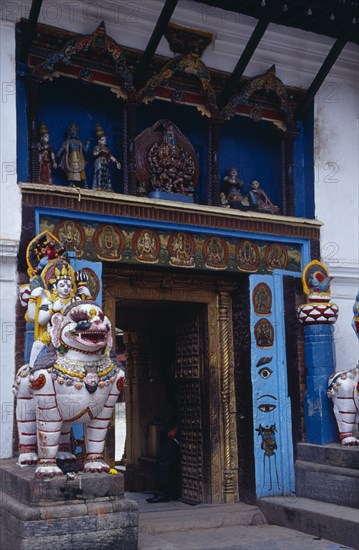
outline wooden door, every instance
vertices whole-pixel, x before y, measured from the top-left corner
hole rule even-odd
[[[204,350],[203,315],[201,309],[191,308],[190,312],[181,317],[177,326],[176,335],[176,350],[175,373],[178,395],[178,408],[181,448],[181,501],[193,504],[203,503],[203,437],[201,391],[202,387]]]

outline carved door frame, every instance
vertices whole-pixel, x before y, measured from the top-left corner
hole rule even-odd
[[[205,416],[210,423],[206,432],[208,436],[204,444],[209,451],[208,465],[204,474],[208,479],[204,480],[207,488],[204,492],[204,500],[209,503],[230,503],[238,500],[238,457],[236,427],[236,406],[234,384],[234,366],[231,293],[235,285],[219,281],[217,278],[194,274],[186,275],[150,271],[111,269],[104,268],[103,282],[104,309],[114,328],[116,319],[116,300],[121,299],[178,301],[206,305],[205,315],[208,332],[208,364],[204,366],[204,373],[202,381],[203,393],[203,406],[208,407]],[[126,382],[131,385],[131,378]]]

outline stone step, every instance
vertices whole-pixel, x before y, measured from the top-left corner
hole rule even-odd
[[[359,513],[357,509],[300,497],[266,497],[258,500],[258,504],[266,519],[269,523],[296,530],[313,535],[313,536],[331,540],[343,545],[357,549],[359,538]]]
[[[140,529],[150,535],[172,532],[184,532],[192,530],[205,529],[213,529],[225,527],[246,526],[256,526],[266,524],[266,521],[258,506],[251,505],[243,503],[212,505],[196,505],[195,507],[184,505],[179,510],[177,504],[175,509],[171,509],[171,503],[163,503],[165,504],[148,505],[148,510],[141,509],[140,518]]]
[[[295,464],[296,480],[296,494],[297,496],[349,507],[359,508],[359,470],[305,461],[297,460]]]
[[[298,450],[298,460],[320,464],[326,464],[344,468],[359,469],[359,446],[345,447],[338,443],[329,444],[324,446],[306,443],[300,443],[297,448]]]

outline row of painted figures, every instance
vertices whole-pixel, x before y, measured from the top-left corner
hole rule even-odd
[[[50,145],[48,129],[43,122],[39,129],[40,140],[38,144],[39,178],[39,183],[53,183],[53,169],[59,168],[65,173],[67,181],[71,185],[81,185],[85,188],[89,187],[86,179],[85,166],[86,165],[85,156],[89,149],[90,141],[89,139],[84,146],[80,138],[79,128],[74,122],[67,128],[67,138],[56,155]],[[121,164],[112,154],[107,146],[107,139],[103,128],[97,123],[95,131],[97,141],[97,145],[93,148],[94,166],[94,173],[92,189],[96,189],[108,191],[112,191],[110,168],[110,164],[114,163],[117,169],[121,169]],[[56,158],[60,159],[58,164]]]
[[[89,188],[86,178],[85,168],[86,164],[85,155],[89,150],[90,140],[83,144],[80,138],[79,128],[74,122],[67,128],[67,137],[56,155],[50,145],[48,129],[43,122],[39,129],[40,140],[38,144],[39,178],[39,183],[53,183],[53,170],[59,167],[65,174],[67,180],[70,185],[80,185],[85,188]],[[224,190],[221,194],[221,206],[244,210],[255,210],[262,212],[274,214],[279,212],[279,207],[273,204],[256,179],[252,180],[247,194],[242,193],[244,182],[238,178],[237,168],[233,167],[227,170],[227,174],[224,178]],[[95,132],[98,144],[93,148],[94,170],[92,189],[108,191],[112,191],[110,164],[114,164],[119,171],[121,164],[112,154],[107,145],[107,140],[104,130],[100,125],[96,124]],[[167,169],[170,174],[171,165]]]

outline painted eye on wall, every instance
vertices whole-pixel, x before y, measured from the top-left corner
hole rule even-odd
[[[268,413],[269,412],[273,411],[276,407],[276,405],[274,404],[262,404],[258,406],[258,409],[262,412]]]
[[[262,367],[258,372],[260,376],[264,379],[266,379],[270,377],[273,372],[269,367]]]

